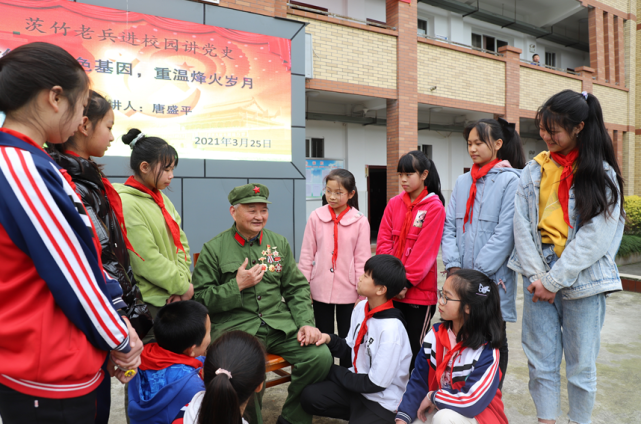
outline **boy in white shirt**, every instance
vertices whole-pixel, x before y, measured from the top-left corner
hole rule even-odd
[[[347,339],[342,339],[335,335],[323,334],[317,345],[327,344],[334,357],[350,360],[352,367],[348,369],[333,364],[325,381],[308,386],[303,390],[300,401],[304,410],[310,414],[347,420],[352,424],[394,423],[395,414],[409,379],[409,371],[412,354],[402,314],[393,304],[392,299],[402,291],[408,284],[404,267],[400,260],[391,255],[376,255],[366,262],[363,275],[359,279],[357,290],[359,295],[366,297],[368,301],[357,304],[352,313],[350,329]]]

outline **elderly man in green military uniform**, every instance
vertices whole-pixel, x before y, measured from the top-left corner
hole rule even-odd
[[[278,424],[303,424],[312,422],[312,417],[303,410],[299,401],[300,392],[308,385],[324,380],[333,361],[331,354],[326,345],[315,346],[321,335],[315,326],[309,284],[297,267],[292,251],[286,238],[264,228],[268,218],[269,189],[262,184],[248,184],[233,189],[229,195],[230,212],[235,222],[230,229],[223,232],[204,245],[193,274],[194,298],[209,309],[213,338],[228,330],[242,330],[254,335],[263,341],[268,352],[281,356],[293,365],[291,382]]]

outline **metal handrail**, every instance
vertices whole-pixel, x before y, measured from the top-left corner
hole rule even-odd
[[[499,57],[505,56],[501,53],[485,49],[480,48],[465,44],[436,37],[425,35],[419,35],[420,37],[453,45],[461,47],[466,48],[480,52],[490,54]]]
[[[558,68],[551,66],[543,64],[538,64],[538,65],[529,60],[520,59],[521,62],[529,64],[535,66],[539,66],[543,68],[549,69],[573,75],[579,76],[580,74],[579,72],[568,70],[569,69]]]
[[[374,22],[369,22],[354,18],[333,13],[311,8],[306,7],[289,3],[287,3],[288,7],[295,9],[301,10],[314,13],[349,21],[371,26],[392,30],[396,30],[396,27],[381,24]]]

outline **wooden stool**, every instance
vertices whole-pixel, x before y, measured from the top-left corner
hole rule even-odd
[[[266,382],[266,388],[273,387],[291,381],[291,374],[283,370],[283,368],[289,367],[292,365],[286,361],[282,357],[272,354],[268,353],[266,360],[266,372],[273,372],[280,376],[279,378],[273,379]]]

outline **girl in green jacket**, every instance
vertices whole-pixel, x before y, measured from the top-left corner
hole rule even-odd
[[[127,223],[128,237],[136,253],[130,252],[131,265],[143,297],[154,317],[159,309],[167,303],[183,300],[189,300],[194,295],[190,269],[191,259],[186,236],[180,227],[180,218],[171,201],[161,192],[170,185],[173,175],[173,171],[178,162],[177,151],[162,138],[145,136],[139,129],[132,129],[122,137],[123,142],[129,145],[132,151],[130,165],[134,173],[124,184],[114,184],[122,200],[124,218]],[[150,340],[153,335],[153,331],[144,338]]]

